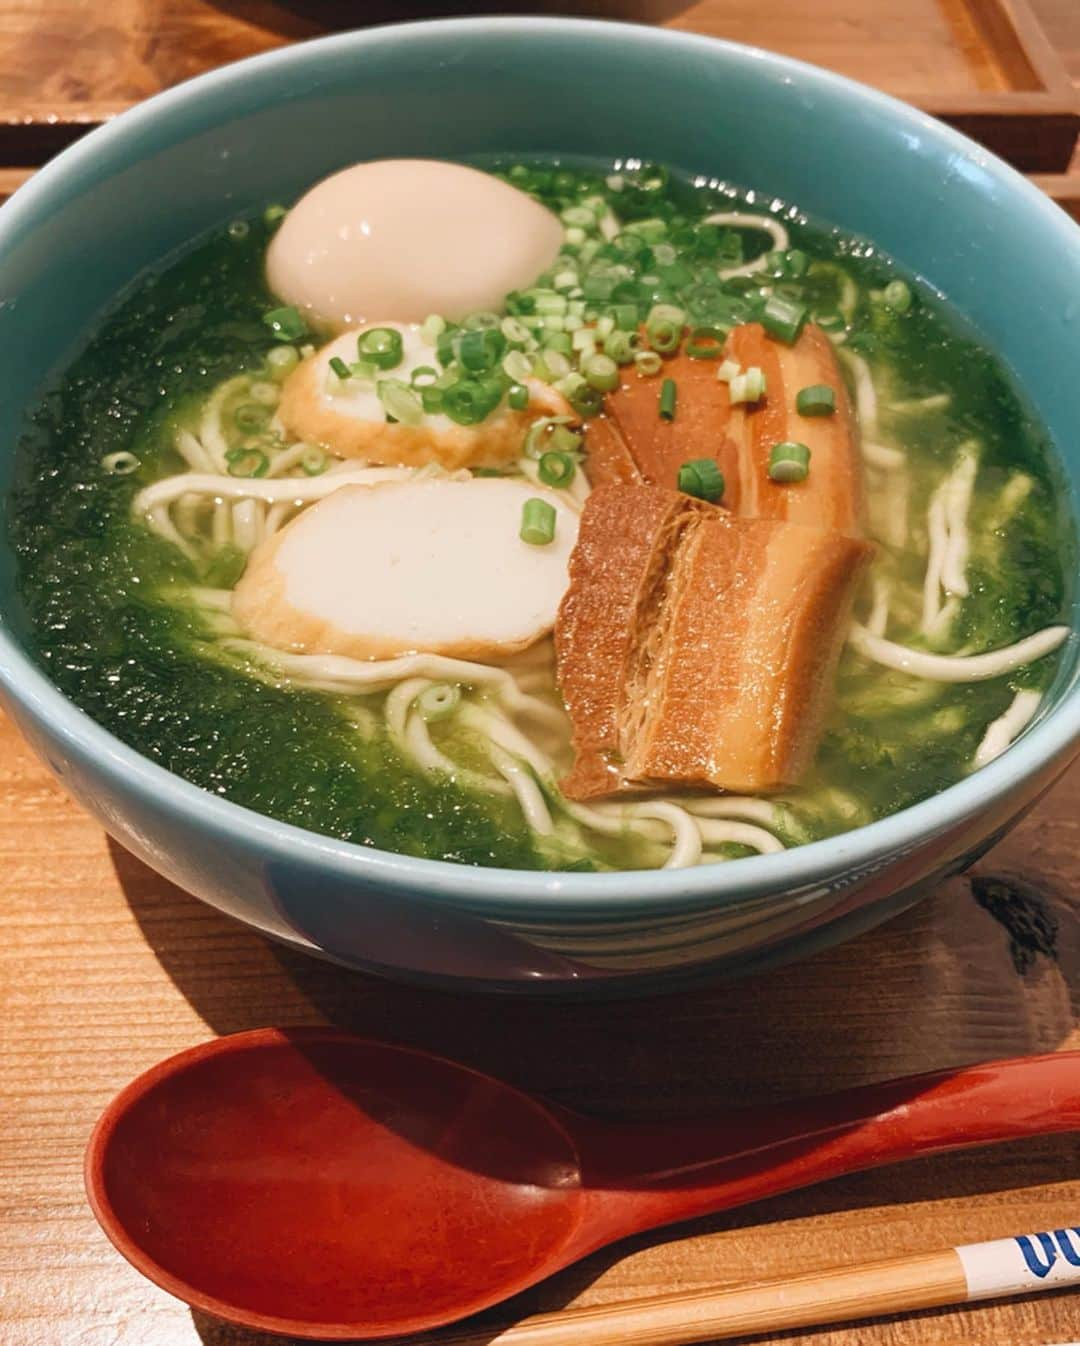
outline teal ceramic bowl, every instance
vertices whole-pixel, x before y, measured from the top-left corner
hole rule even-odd
[[[872,240],[943,293],[1006,361],[1062,451],[1063,480],[1080,483],[1080,378],[1076,377],[1080,231],[1021,177],[983,150],[919,112],[836,76],[762,51],[646,28],[558,19],[474,19],[407,25],[333,37],[233,65],[149,100],[54,160],[0,212],[0,492],[7,488],[19,429],[45,374],[63,365],[117,291],[151,263],[258,202],[295,196],[316,179],[357,159],[382,156],[463,157],[498,151],[651,158],[753,187]],[[7,707],[65,785],[122,844],[172,881],[268,935],[360,969],[462,987],[568,993],[648,990],[794,957],[877,923],[974,858],[1017,819],[1069,763],[1080,741],[1075,636],[1039,722],[993,764],[933,799],[876,824],[793,851],[688,871],[558,875],[467,868],[397,856],[323,838],[248,812],[170,775],[97,726],[52,686],[27,650],[10,552],[0,543],[0,684]]]

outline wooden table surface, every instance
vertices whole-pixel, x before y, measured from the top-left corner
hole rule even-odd
[[[0,1323],[0,1346],[269,1346],[275,1339],[237,1331],[191,1311],[131,1271],[98,1231],[82,1196],[81,1153],[95,1116],[124,1082],[162,1057],[211,1036],[269,1024],[332,1024],[442,1051],[577,1107],[617,1117],[675,1117],[1006,1055],[1080,1047],[1080,765],[972,872],[883,929],[800,965],[730,987],[655,1001],[574,1006],[489,1000],[418,991],[351,974],[271,945],[169,885],[113,843],[64,793],[0,717]],[[1059,1136],[861,1175],[623,1245],[564,1274],[489,1318],[496,1325],[524,1313],[754,1279],[1080,1223],[1080,1142]],[[58,98],[107,110],[216,62],[337,25],[350,9],[369,17],[439,8],[288,0],[0,0],[0,107],[55,105]],[[905,34],[906,6],[799,0],[705,0],[694,5],[647,1],[598,8],[790,48],[891,88],[933,83],[934,66],[918,63],[935,33]],[[755,1339],[821,1346],[1034,1346],[1080,1338],[1079,1298],[1059,1295]],[[1075,0],[1034,0],[1047,34],[1075,80],[1080,78],[1080,4]],[[955,41],[942,58],[955,63],[972,0],[933,0]],[[22,151],[0,156],[0,188],[22,175],[3,168],[35,162]]]

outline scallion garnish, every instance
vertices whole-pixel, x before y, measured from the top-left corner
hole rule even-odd
[[[377,365],[378,369],[386,371],[395,368],[401,363],[403,356],[403,343],[401,333],[395,329],[387,327],[375,327],[361,333],[357,342],[359,358]]]
[[[266,364],[271,377],[277,380],[282,380],[295,368],[299,361],[299,354],[292,345],[283,345],[269,350],[266,356]]]
[[[621,328],[617,328],[603,339],[603,352],[618,365],[628,365],[634,358],[636,352],[640,346],[640,337],[638,333],[625,331]]]
[[[689,495],[714,503],[719,502],[724,494],[725,485],[724,478],[715,460],[707,457],[684,462],[678,472],[677,482],[679,490]]]
[[[418,390],[428,387],[432,387],[438,380],[440,372],[431,366],[423,365],[413,369],[409,381],[412,388]]]
[[[681,323],[677,323],[668,318],[652,318],[646,325],[646,337],[651,347],[656,351],[662,354],[674,352],[677,348],[682,338],[683,327]]]
[[[486,373],[497,365],[506,347],[506,339],[499,330],[490,328],[463,331],[456,345],[457,358],[462,367],[471,373]]]
[[[793,344],[798,337],[806,320],[808,311],[806,305],[798,301],[773,292],[766,301],[761,316],[761,322],[766,331],[786,344]]]
[[[654,376],[660,372],[663,366],[662,358],[654,351],[640,351],[634,354],[633,359],[637,372],[642,375],[648,377]]]
[[[333,373],[342,381],[348,380],[351,376],[351,371],[348,365],[343,359],[338,356],[332,356],[329,361],[329,366]]]
[[[308,334],[308,327],[303,317],[295,307],[289,306],[271,310],[263,315],[263,321],[279,341],[293,342],[299,340]]]
[[[267,454],[260,449],[252,447],[241,447],[227,451],[225,456],[229,475],[242,478],[255,478],[265,476],[269,470],[270,462]]]
[[[733,404],[740,403],[756,403],[766,394],[766,377],[759,366],[752,366],[730,378],[729,389],[730,400]]]
[[[549,545],[554,539],[556,524],[556,511],[550,503],[542,499],[534,497],[524,501],[519,537],[527,544],[537,546]]]
[[[420,336],[422,341],[429,346],[434,346],[447,327],[446,319],[437,314],[430,314],[420,326]]]
[[[122,476],[128,475],[138,470],[141,461],[133,454],[126,451],[117,451],[104,456],[101,461],[101,466],[104,471],[113,475]]]
[[[574,478],[576,470],[576,462],[571,453],[553,450],[542,454],[538,463],[538,474],[541,481],[548,486],[559,488],[568,486]]]
[[[702,325],[692,329],[685,348],[686,353],[689,357],[697,359],[718,359],[722,356],[723,344],[727,334],[725,329],[712,325]]]
[[[329,464],[328,454],[320,446],[312,444],[305,447],[300,458],[300,467],[307,476],[318,476],[325,472]]]
[[[741,372],[741,366],[735,361],[731,359],[725,359],[720,365],[717,370],[717,378],[721,381],[729,383]]]
[[[583,361],[581,371],[588,384],[593,388],[603,392],[612,391],[618,387],[620,379],[618,366],[615,360],[606,354],[593,354]]]
[[[423,402],[417,392],[401,379],[381,379],[376,384],[376,394],[388,417],[392,417],[394,421],[409,426],[414,426],[420,423],[424,414]]]
[[[769,454],[768,475],[772,481],[780,483],[797,483],[805,480],[808,476],[810,456],[810,450],[805,444],[794,441],[786,441],[775,444]]]
[[[493,399],[491,387],[477,379],[459,379],[442,391],[442,411],[457,424],[470,425],[479,423],[494,409],[501,397],[501,390]]]
[[[513,383],[508,391],[508,403],[513,410],[520,411],[527,409],[530,401],[530,393],[528,387],[521,383]]]
[[[799,415],[810,417],[832,415],[836,409],[835,390],[830,385],[819,384],[805,387],[799,390],[796,397],[796,409]]]
[[[665,378],[661,386],[658,409],[660,418],[669,422],[673,420],[676,412],[677,386],[674,380],[670,378]]]
[[[573,391],[563,392],[572,407],[580,418],[589,418],[598,415],[603,407],[603,393],[583,380]]]
[[[246,402],[237,406],[233,412],[233,422],[240,431],[247,434],[256,434],[266,428],[270,420],[271,412],[267,406],[254,402]]]

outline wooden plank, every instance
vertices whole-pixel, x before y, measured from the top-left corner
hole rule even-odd
[[[1080,1046],[1080,766],[977,868],[982,880],[1005,875],[1000,894],[1012,893],[1011,934],[960,878],[887,927],[802,964],[737,985],[657,1000],[573,1005],[451,995],[379,982],[276,947],[167,884],[115,844],[68,798],[0,717],[0,1093],[0,1268],[5,1284],[3,1346],[275,1346],[281,1339],[239,1332],[188,1310],[129,1269],[97,1230],[82,1195],[80,1157],[92,1122],[113,1093],[151,1063],[209,1036],[269,1024],[331,1024],[441,1051],[584,1110],[638,1118],[679,1117],[997,1056]],[[570,1304],[599,1304],[678,1289],[702,1289],[1075,1223],[1080,1200],[1080,1144],[1068,1135],[929,1160],[852,1177],[622,1244],[484,1318],[491,1325]],[[1034,1346],[1075,1337],[1076,1297],[1044,1297],[797,1333],[799,1346]],[[796,1336],[774,1332],[755,1339],[763,1346],[794,1343]]]
[[[323,0],[300,6],[288,0],[246,0],[215,4],[208,0],[116,0],[105,9],[91,0],[0,0],[0,160],[19,165],[37,163],[88,129],[149,94],[226,61],[347,26],[483,9],[564,12],[639,20],[733,39],[791,54],[879,86],[948,119],[1030,172],[1065,169],[1080,123],[1065,69],[1025,0],[911,0],[903,6],[864,5],[861,0],[822,0],[808,8],[802,0],[776,0],[766,7],[753,0],[599,0],[577,5],[563,3],[407,4],[400,0],[373,0],[361,7],[343,0]],[[1008,120],[1014,110],[1020,122],[1014,134]]]

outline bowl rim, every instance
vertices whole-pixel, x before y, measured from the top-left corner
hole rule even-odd
[[[482,867],[408,856],[326,836],[269,817],[200,788],[128,746],[66,697],[15,641],[0,613],[0,685],[10,702],[41,723],[67,754],[110,778],[120,794],[135,790],[184,823],[243,850],[257,846],[269,861],[327,867],[339,877],[408,894],[421,890],[426,900],[482,910],[591,917],[648,913],[660,906],[666,915],[728,905],[768,893],[779,898],[812,888],[833,888],[854,874],[867,875],[971,819],[1058,759],[1063,767],[1080,734],[1080,683],[1075,683],[1022,737],[991,763],[926,800],[852,831],[780,852],[694,868],[585,873]],[[66,148],[19,188],[0,214],[0,266],[5,248],[52,199],[64,200],[71,173],[90,175],[100,154],[138,140],[145,129],[248,77],[317,68],[324,54],[343,51],[359,53],[381,43],[475,36],[478,32],[521,38],[572,32],[577,40],[646,44],[676,52],[760,64],[764,78],[799,82],[865,111],[869,108],[932,139],[939,147],[975,163],[1030,215],[1034,215],[1080,263],[1080,232],[1061,209],[1004,161],[920,110],[856,81],[787,56],[727,40],[611,20],[552,16],[475,16],[388,24],[331,34],[239,60],[200,75],[142,101]],[[1076,647],[1075,628],[1062,649]]]

